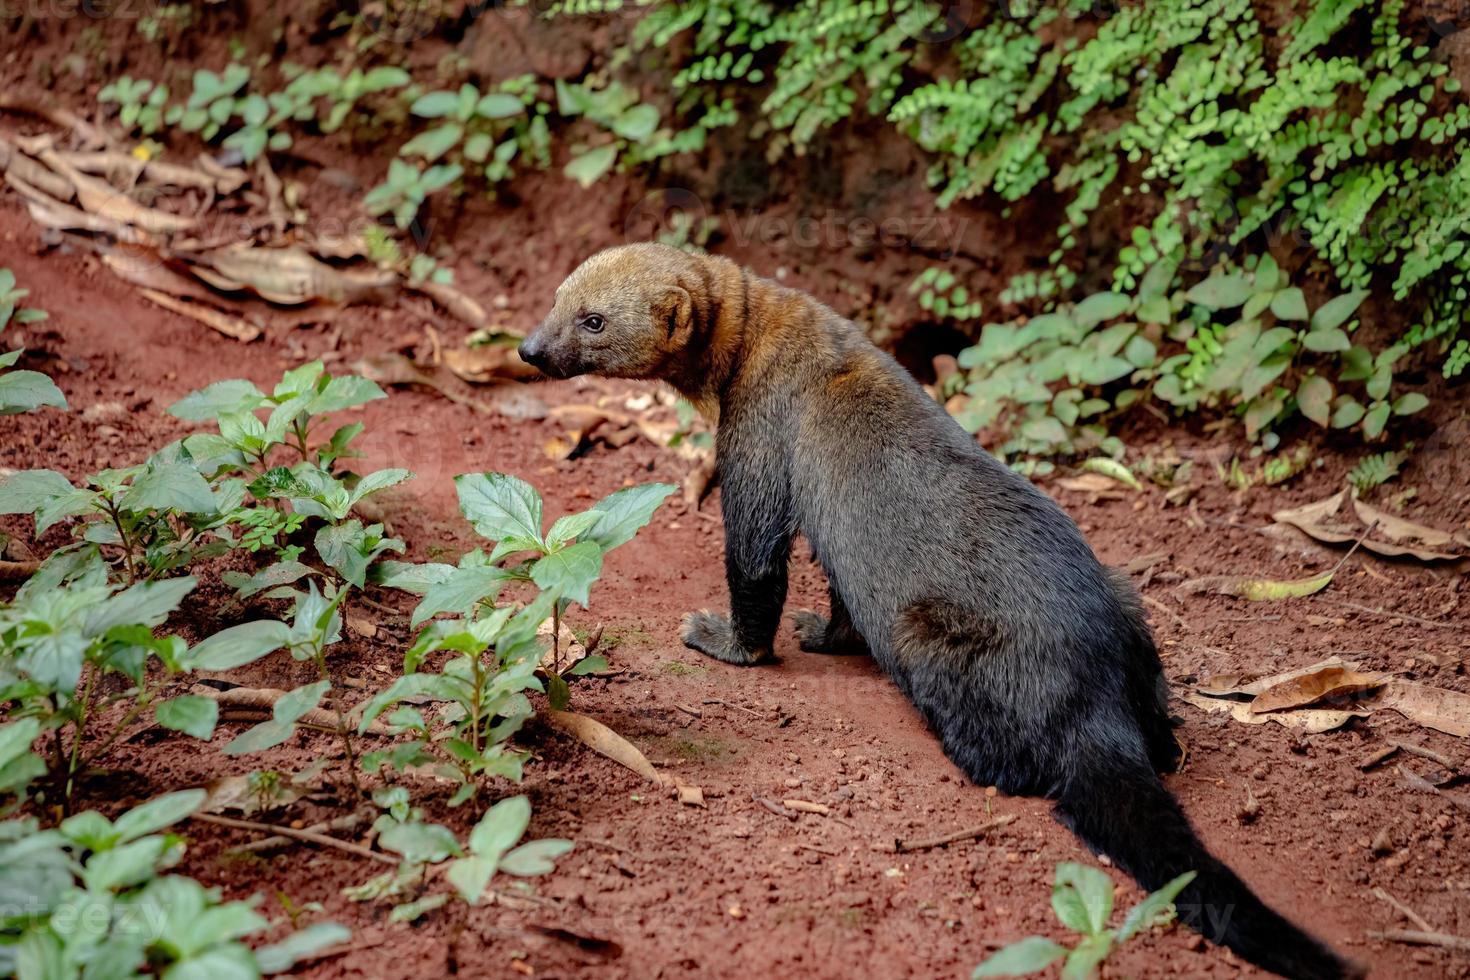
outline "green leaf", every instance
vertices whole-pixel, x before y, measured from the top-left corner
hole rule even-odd
[[[452,862],[446,872],[446,877],[465,902],[471,905],[477,904],[497,869],[498,862],[494,857],[472,856]]]
[[[104,600],[89,612],[83,631],[89,636],[100,636],[115,627],[125,625],[142,625],[150,628],[162,624],[198,582],[195,578],[188,576],[159,582],[140,582]]]
[[[592,655],[584,658],[566,672],[566,676],[581,676],[595,674],[608,670],[609,665],[607,659],[600,655]]]
[[[612,129],[617,135],[634,142],[642,142],[654,133],[660,123],[660,114],[657,107],[643,102],[624,110],[613,122]]]
[[[317,707],[321,699],[332,685],[329,680],[323,679],[288,692],[275,702],[272,713],[275,721],[288,724],[293,723],[309,711]]]
[[[555,859],[573,849],[574,843],[567,839],[547,838],[529,842],[506,853],[500,860],[499,870],[505,873],[523,877],[537,876],[550,873],[555,870]]]
[[[308,575],[319,574],[316,570],[296,560],[283,560],[273,564],[238,583],[235,595],[237,599],[246,599],[264,591],[293,583]],[[229,584],[236,585],[236,581],[231,580]]]
[[[19,471],[0,477],[0,514],[31,514],[53,499],[73,494],[76,490],[64,475],[52,470],[38,469]]]
[[[1350,318],[1370,293],[1366,290],[1356,290],[1334,298],[1325,303],[1314,312],[1310,322],[1312,331],[1336,329]]]
[[[478,533],[490,540],[498,541],[508,538],[541,542],[542,502],[540,495],[529,483],[510,475],[494,472],[468,474],[456,477],[455,482],[462,512]]]
[[[1429,405],[1429,399],[1421,393],[1413,392],[1403,395],[1394,401],[1392,407],[1393,414],[1400,416],[1415,414]]]
[[[49,377],[38,372],[26,370],[18,370],[0,374],[0,415],[17,414],[45,406],[66,410],[68,405],[64,395]]]
[[[471,832],[468,842],[471,853],[484,857],[498,857],[515,845],[525,833],[531,817],[531,806],[528,798],[523,795],[501,800],[489,809]]]
[[[577,602],[585,608],[588,604],[590,588],[600,574],[602,566],[602,549],[594,540],[584,540],[541,557],[535,562],[531,570],[532,579],[538,587],[545,591],[558,590],[565,599]]]
[[[412,614],[411,625],[415,628],[438,613],[447,612],[466,615],[480,602],[495,595],[512,576],[507,570],[493,566],[472,566],[452,570],[444,580],[428,586],[421,601]]]
[[[581,513],[568,515],[559,518],[553,523],[546,536],[546,542],[549,548],[554,550],[569,541],[580,536],[597,523],[602,516],[601,512],[593,509]]]
[[[505,93],[497,93],[493,92],[485,95],[477,102],[474,113],[482,118],[493,119],[507,118],[522,114],[525,110],[525,104],[516,96]]]
[[[1031,936],[1004,947],[977,967],[972,974],[972,978],[1018,976],[1042,971],[1067,954],[1068,949],[1045,937]]]
[[[1238,273],[1217,274],[1197,284],[1186,293],[1186,300],[1211,310],[1228,309],[1241,306],[1254,294],[1254,288],[1245,275]]]
[[[289,739],[295,732],[294,724],[271,719],[246,729],[224,746],[223,753],[228,756],[246,755],[265,750],[280,745]]]
[[[1130,940],[1141,931],[1153,927],[1162,917],[1166,920],[1172,917],[1170,907],[1179,894],[1196,876],[1196,871],[1188,871],[1175,878],[1156,891],[1148,895],[1128,912],[1117,934],[1117,941],[1120,945]]]
[[[1077,946],[1069,952],[1061,973],[1062,980],[1094,980],[1098,974],[1098,967],[1112,951],[1113,937],[1107,933],[1101,933],[1085,939]]]
[[[1332,428],[1349,428],[1357,424],[1363,417],[1366,411],[1363,405],[1351,396],[1341,396],[1335,401],[1331,422]]]
[[[607,496],[594,505],[592,510],[600,514],[599,520],[579,535],[579,541],[595,543],[605,553],[632,539],[638,530],[648,524],[657,508],[677,487],[671,484],[646,484],[619,490]]]
[[[1089,329],[1097,324],[1121,315],[1127,310],[1131,302],[1129,297],[1113,292],[1103,292],[1089,296],[1077,304],[1072,312],[1072,318],[1079,327]]]
[[[564,173],[584,188],[589,188],[610,170],[616,161],[618,149],[616,144],[610,144],[589,150],[579,156],[574,157],[564,168]]]
[[[1279,320],[1298,321],[1306,321],[1308,317],[1308,312],[1304,296],[1301,289],[1296,287],[1290,287],[1275,294],[1271,302],[1270,309]]]
[[[1318,375],[1312,375],[1302,381],[1297,392],[1298,405],[1304,416],[1320,426],[1326,427],[1331,423],[1331,404],[1334,394],[1333,386],[1330,381]]]
[[[364,529],[360,521],[352,520],[340,524],[328,525],[320,529],[313,540],[319,555],[324,562],[341,574],[346,581],[359,588],[364,587],[367,569],[367,557],[363,552],[366,544]]]
[[[199,671],[227,671],[252,662],[288,644],[291,637],[290,626],[277,620],[258,620],[231,627],[207,638],[190,649],[183,660],[188,669]]]
[[[323,950],[349,941],[352,936],[351,930],[335,922],[319,922],[293,933],[279,942],[257,948],[254,952],[255,960],[262,974],[268,975],[285,972],[298,963],[313,956]]]
[[[397,589],[419,595],[424,595],[430,586],[444,581],[456,571],[456,566],[443,563],[418,563],[388,560],[376,562],[369,570],[368,581],[384,587]]]
[[[1063,924],[1076,931],[1089,935],[1095,935],[1104,931],[1113,907],[1114,886],[1107,874],[1093,867],[1071,862],[1065,862],[1057,866],[1052,899],[1053,909]]]
[[[1311,330],[1302,335],[1303,346],[1309,350],[1320,353],[1334,353],[1348,351],[1353,347],[1347,334],[1339,328],[1334,327],[1318,330]]]
[[[421,133],[401,146],[399,152],[402,156],[422,156],[426,161],[434,162],[459,144],[464,135],[463,127],[458,122],[451,122]]]
[[[386,398],[387,394],[374,381],[358,376],[349,375],[332,378],[322,390],[311,399],[306,408],[307,415],[315,415],[336,412]]]
[[[127,842],[169,827],[193,813],[204,803],[208,793],[203,789],[191,789],[166,794],[155,798],[121,815],[112,825],[116,841]]]
[[[208,483],[192,465],[177,460],[150,462],[144,472],[137,476],[119,502],[119,506],[126,511],[137,512],[151,509],[206,514],[216,512],[216,501]]]
[[[155,719],[160,726],[187,734],[202,740],[209,740],[212,736],[218,720],[218,702],[211,698],[197,695],[185,695],[161,702],[155,706]]]
[[[457,856],[463,852],[452,832],[445,827],[435,824],[414,822],[393,825],[380,834],[379,842],[382,847],[400,854],[407,861],[414,863],[437,863],[452,855]]]
[[[1362,426],[1365,437],[1371,440],[1377,438],[1383,433],[1391,412],[1391,405],[1385,401],[1377,401],[1369,408],[1363,419]]]
[[[459,107],[459,93],[450,91],[434,91],[426,94],[417,99],[410,107],[410,113],[424,118],[439,118],[455,115]]]
[[[188,421],[214,421],[222,414],[234,412],[249,411],[264,405],[268,399],[253,383],[246,380],[235,379],[217,382],[187,396],[167,409],[168,414]]]

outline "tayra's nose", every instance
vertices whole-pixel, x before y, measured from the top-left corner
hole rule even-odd
[[[536,332],[524,340],[518,349],[519,355],[524,362],[545,371],[547,360],[547,347],[544,339]]]

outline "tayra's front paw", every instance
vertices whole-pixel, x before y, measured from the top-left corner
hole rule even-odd
[[[727,618],[707,610],[685,615],[681,629],[681,639],[686,646],[719,660],[738,665],[750,665],[774,659],[770,650],[749,651],[740,645]]]

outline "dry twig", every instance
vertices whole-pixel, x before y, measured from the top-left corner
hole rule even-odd
[[[1001,816],[975,827],[931,838],[908,841],[894,839],[894,851],[901,853],[927,849],[981,837],[993,830],[1011,823],[1017,818],[1014,814]]]

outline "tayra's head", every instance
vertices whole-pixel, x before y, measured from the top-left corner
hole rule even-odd
[[[700,281],[697,263],[704,260],[669,246],[643,243],[610,248],[588,258],[557,288],[553,309],[519,347],[521,358],[555,379],[590,373],[609,377],[669,379],[687,358],[695,320],[689,286]]]

